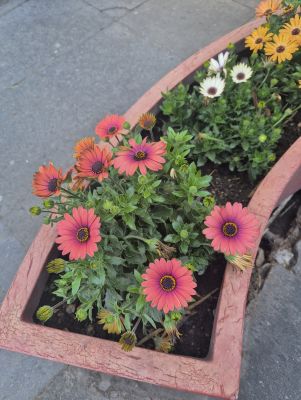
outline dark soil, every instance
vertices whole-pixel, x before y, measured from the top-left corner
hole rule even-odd
[[[196,313],[190,316],[180,329],[181,337],[175,345],[173,352],[175,354],[201,358],[205,358],[208,354],[214,319],[214,315],[219,295],[219,289],[215,294],[195,309]],[[237,201],[247,205],[260,179],[254,183],[251,184],[246,173],[230,172],[227,166],[223,165],[217,166],[209,163],[202,168],[202,174],[212,174],[213,178],[211,188],[213,194],[219,204],[225,204],[226,200],[232,202]],[[69,306],[63,305],[45,325],[58,329],[65,330],[115,341],[119,339],[119,336],[110,335],[99,325],[95,322],[86,321],[81,323],[75,320],[74,312],[78,304]],[[198,283],[197,291],[200,296],[204,296],[216,288],[220,289],[222,282],[226,263],[222,255],[216,254],[213,258],[205,273],[201,276],[196,277]],[[295,117],[294,121],[288,124],[285,134],[280,141],[277,151],[277,160],[300,135],[300,129],[298,125],[301,116],[300,114]],[[56,278],[51,275],[38,305],[54,305],[61,300],[51,293],[55,290],[54,279]],[[162,120],[158,120],[158,128],[154,131],[156,140],[161,134]],[[153,341],[151,339],[142,346],[153,349]],[[138,332],[138,340],[142,338],[142,334]],[[40,323],[34,316],[35,323]],[[148,135],[148,132],[143,132],[144,136]],[[96,311],[95,311],[93,320],[95,321]]]

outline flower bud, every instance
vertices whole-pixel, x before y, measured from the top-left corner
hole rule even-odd
[[[189,234],[190,233],[186,230],[184,229],[180,231],[180,236],[183,240],[184,239],[188,238]]]
[[[46,209],[50,209],[53,208],[54,205],[54,201],[51,199],[45,199],[43,202],[43,204]]]
[[[267,104],[263,101],[259,101],[258,104],[258,108],[261,109],[265,107],[266,105]]]
[[[34,206],[30,208],[29,211],[30,212],[32,216],[36,216],[40,215],[42,210],[41,209],[41,208],[37,206]]]
[[[131,351],[135,346],[137,341],[137,338],[134,332],[130,331],[126,331],[121,337],[119,341],[120,344],[123,350],[127,352]]]
[[[127,130],[129,130],[131,127],[130,123],[126,121],[125,121],[123,125],[123,128]]]
[[[54,312],[52,307],[47,305],[40,307],[36,312],[36,316],[41,322],[45,322],[49,320],[53,315]]]
[[[58,273],[56,274],[63,272],[65,268],[65,262],[64,260],[60,258],[56,258],[48,263],[46,267],[48,273]]]
[[[260,143],[263,143],[267,140],[267,136],[265,134],[261,134],[258,139]]]
[[[176,171],[173,167],[170,171],[170,177],[173,179],[175,179],[177,175],[176,172]]]
[[[82,308],[78,308],[76,311],[75,316],[77,320],[81,322],[87,319],[88,315],[86,310]]]

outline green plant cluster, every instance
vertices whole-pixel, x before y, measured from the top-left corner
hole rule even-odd
[[[172,91],[163,94],[164,100],[161,107],[163,114],[168,117],[165,122],[164,129],[171,127],[176,130],[188,130],[193,137],[194,150],[192,159],[196,162],[197,166],[202,166],[210,161],[216,164],[227,164],[231,171],[247,171],[252,181],[259,177],[269,169],[275,161],[277,145],[282,135],[285,135],[285,124],[293,117],[300,106],[301,98],[301,91],[297,84],[301,77],[301,54],[299,50],[292,61],[276,65],[255,54],[251,55],[247,61],[243,56],[242,61],[248,63],[253,71],[252,77],[246,82],[238,84],[233,82],[229,73],[225,77],[225,89],[220,97],[213,99],[206,99],[199,93],[199,83],[203,81],[208,74],[208,64],[195,74],[194,82],[191,86],[182,84]],[[226,67],[228,72],[239,61],[230,46],[230,57]]]
[[[65,212],[71,213],[71,209],[80,205],[87,209],[92,208],[101,219],[101,233],[102,239],[93,258],[71,261],[65,260],[62,268],[62,260],[53,262],[48,267],[48,272],[58,272],[59,276],[55,281],[56,289],[53,293],[69,303],[79,303],[75,316],[80,322],[88,318],[93,319],[93,311],[109,310],[116,321],[123,321],[121,326],[131,331],[133,321],[139,317],[142,321],[144,331],[148,325],[156,327],[158,323],[164,323],[164,314],[153,308],[146,302],[141,285],[142,280],[141,275],[152,261],[160,257],[181,259],[183,265],[200,274],[204,272],[213,251],[202,233],[204,220],[214,205],[214,200],[208,190],[211,180],[211,176],[203,176],[195,164],[187,161],[194,148],[191,135],[184,131],[177,134],[170,127],[164,139],[166,143],[166,162],[163,170],[155,173],[149,172],[145,175],[136,174],[131,177],[121,176],[114,168],[110,169],[109,178],[83,192],[64,193],[65,201],[58,197],[53,197],[51,205],[57,205],[57,215],[46,217],[50,223],[57,222],[62,219]],[[136,132],[135,140],[141,143],[141,135]]]

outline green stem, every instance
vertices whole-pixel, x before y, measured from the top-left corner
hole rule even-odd
[[[287,118],[289,119],[293,117],[297,111],[301,108],[301,103],[299,106],[295,108],[289,116],[288,116],[284,114],[283,117],[282,117],[271,127],[273,128],[277,127],[281,122]]]
[[[145,242],[147,244],[148,244],[148,240],[138,236],[133,235],[129,235],[124,238],[125,239],[135,239]]]
[[[77,199],[83,200],[83,198],[81,196],[77,195],[74,193],[62,187],[61,186],[61,190],[68,194],[72,197],[79,198]]]
[[[42,209],[41,213],[45,213],[56,214],[63,215],[65,214],[57,211],[43,210]]]
[[[139,325],[141,321],[141,317],[139,317],[134,326],[132,330],[132,331],[134,334]]]

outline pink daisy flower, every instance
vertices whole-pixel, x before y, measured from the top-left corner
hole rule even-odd
[[[166,153],[166,145],[163,141],[148,143],[146,143],[146,137],[141,144],[136,143],[135,139],[130,139],[129,142],[131,148],[125,147],[121,147],[121,151],[116,153],[117,157],[113,160],[113,164],[116,169],[119,169],[120,174],[124,172],[128,175],[133,175],[138,167],[142,175],[145,175],[147,172],[147,168],[153,171],[157,171],[163,168],[162,164],[166,161],[162,156]]]
[[[97,245],[96,243],[101,241],[101,238],[99,230],[101,225],[99,217],[94,214],[94,209],[87,210],[82,207],[72,209],[72,216],[67,213],[64,214],[64,219],[57,223],[57,227],[58,237],[55,242],[59,244],[58,249],[61,250],[63,255],[70,253],[69,258],[70,260],[85,259],[87,254],[92,257],[97,249]]]
[[[111,166],[112,152],[105,147],[99,148],[96,144],[93,149],[88,149],[82,152],[76,166],[78,173],[78,177],[85,178],[92,178],[96,179],[100,182],[104,179],[108,177],[108,168]]]
[[[162,258],[154,260],[154,263],[150,263],[149,267],[142,276],[144,280],[142,283],[144,293],[146,296],[146,301],[151,302],[151,306],[164,311],[165,314],[175,309],[180,309],[188,306],[188,302],[192,300],[192,295],[196,294],[194,288],[198,285],[193,281],[192,272],[182,265],[180,261],[176,259],[168,260]]]
[[[249,212],[247,208],[236,202],[233,205],[228,201],[225,207],[215,206],[210,215],[206,217],[204,222],[207,227],[203,231],[203,233],[207,239],[213,239],[211,244],[214,250],[222,252],[227,255],[242,255],[249,249],[253,247],[259,234],[259,223],[255,216]]]
[[[96,134],[102,139],[109,139],[112,145],[115,147],[122,138],[122,134],[123,135],[127,133],[123,131],[123,125],[125,121],[124,117],[119,115],[108,115],[98,123],[95,129]]]

